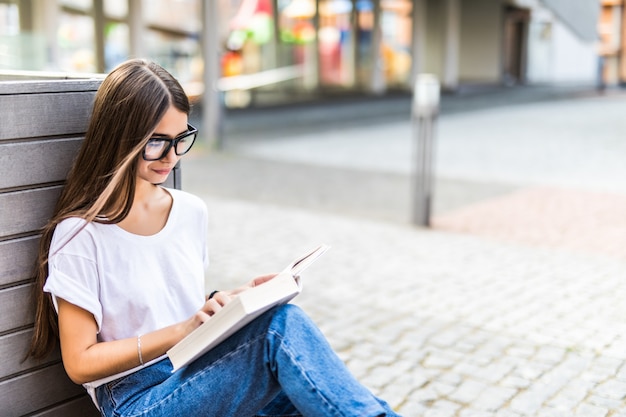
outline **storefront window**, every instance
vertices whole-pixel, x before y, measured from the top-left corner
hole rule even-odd
[[[94,47],[95,43],[94,34],[94,22],[92,17],[86,15],[74,14],[66,12],[62,12],[59,17],[59,26],[57,36],[59,51],[59,60],[58,65],[60,70],[74,72],[96,72],[96,58],[94,54]]]
[[[109,22],[105,25],[105,71],[108,72],[116,66],[128,58],[129,54],[129,46],[130,42],[129,37],[129,29],[127,23]]]
[[[222,72],[224,76],[231,76],[245,74],[251,74],[276,67],[274,36],[274,28],[272,0],[242,0],[232,9],[237,11],[228,23],[228,32],[225,42],[225,50],[222,61]]]
[[[355,82],[355,52],[353,27],[351,22],[352,10],[352,2],[348,0],[324,0],[319,2],[320,8],[319,43],[320,75],[320,80],[323,86],[335,86],[352,87]]]
[[[0,3],[0,36],[16,36],[19,32],[19,13],[17,5],[11,4]]]
[[[405,87],[410,86],[410,81],[412,61],[411,55],[412,13],[412,5],[410,0],[383,0],[381,6],[382,53],[383,57],[385,79],[388,86]]]
[[[19,14],[17,5],[11,4],[0,4],[0,69],[17,69],[21,66],[22,57],[20,53],[21,48],[21,44],[24,39],[20,37],[19,28]]]
[[[165,68],[173,73],[183,85],[192,82],[197,82],[202,79],[202,65],[197,64],[201,61],[201,52],[199,38],[201,30],[201,19],[202,7],[201,0],[180,0],[175,2],[168,0],[144,0],[142,9],[147,28],[144,43],[146,55],[158,62]]]
[[[293,65],[300,66],[303,76],[296,84],[300,89],[311,90],[317,88],[317,51],[315,50],[316,32],[314,21],[316,13],[315,0],[287,0],[279,3],[280,58],[282,65]]]

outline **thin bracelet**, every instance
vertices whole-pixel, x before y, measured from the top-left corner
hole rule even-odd
[[[216,291],[211,292],[208,298],[208,300],[212,299],[215,295],[215,294],[219,292],[219,290],[214,290]]]
[[[137,348],[140,365],[143,366],[144,364],[142,355],[141,342],[141,335],[138,335],[137,338]]]

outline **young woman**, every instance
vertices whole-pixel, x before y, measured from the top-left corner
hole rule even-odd
[[[37,312],[35,330],[29,355],[39,359],[49,353],[59,338],[64,366],[71,380],[86,386],[104,416],[360,416],[397,416],[384,401],[377,399],[351,376],[314,324],[300,309],[292,305],[274,308],[189,365],[174,373],[165,352],[241,292],[273,278],[274,274],[262,276],[237,289],[204,295],[204,270],[208,263],[206,248],[207,212],[201,199],[181,191],[160,187],[180,158],[192,147],[197,131],[188,122],[189,102],[177,80],[157,64],[134,59],[118,66],[105,78],[97,94],[87,134],[49,224],[43,230],[37,274]]]

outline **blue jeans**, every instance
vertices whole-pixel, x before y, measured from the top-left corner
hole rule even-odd
[[[186,367],[172,374],[171,362],[167,359],[97,388],[97,396],[103,416],[182,416],[234,416],[238,417],[259,416],[346,416],[365,417],[396,416],[387,403],[375,397],[363,386],[357,382],[331,348],[322,334],[301,309],[293,305],[284,305],[270,310],[206,354]]]

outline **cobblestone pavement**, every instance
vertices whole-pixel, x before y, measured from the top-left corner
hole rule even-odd
[[[253,158],[242,149],[220,156],[199,152],[185,161],[183,188],[203,197],[209,206],[211,263],[207,288],[228,288],[257,274],[278,270],[291,259],[322,242],[333,248],[304,274],[305,289],[296,301],[313,317],[347,365],[361,381],[394,406],[403,416],[450,417],[503,417],[542,416],[626,417],[626,229],[623,221],[626,175],[614,162],[625,157],[624,144],[613,137],[621,122],[605,118],[602,125],[581,125],[578,110],[594,121],[587,99],[577,103],[565,103],[550,110],[567,120],[574,120],[578,133],[590,128],[596,142],[610,147],[596,150],[595,165],[587,161],[579,183],[568,173],[568,160],[579,161],[591,138],[563,136],[558,140],[576,144],[576,155],[561,143],[550,143],[552,166],[561,167],[552,176],[543,157],[533,162],[533,150],[516,143],[531,172],[523,178],[524,163],[510,170],[506,188],[493,180],[496,196],[485,193],[478,203],[469,198],[460,207],[436,213],[433,229],[415,228],[405,221],[345,211],[311,200],[311,195],[325,188],[327,199],[369,191],[374,205],[382,199],[392,205],[405,204],[382,189],[394,182],[383,182],[379,190],[372,181],[346,188],[339,174],[354,175],[324,165],[324,172],[338,175],[335,184],[325,177],[315,190],[310,179],[320,173],[315,151],[305,161],[306,151],[319,146],[310,139],[256,143]],[[245,183],[261,184],[278,171],[285,181],[273,183],[275,200],[257,195]],[[512,112],[512,119],[538,111],[535,105],[491,112],[492,130],[502,129],[503,112]],[[342,135],[362,139],[361,144],[373,143],[372,134],[355,128]],[[382,147],[368,150],[393,167],[394,144],[390,145],[386,159]],[[522,126],[536,148],[545,145],[527,121]],[[511,149],[486,140],[490,157]],[[356,167],[365,177],[385,170],[372,165]],[[350,148],[345,140],[332,149],[349,160]],[[605,102],[599,113],[619,115],[618,108]],[[461,165],[448,161],[462,177],[473,178]],[[497,169],[479,171],[474,167],[476,173],[501,179]],[[257,163],[270,155],[276,171]],[[293,167],[294,151],[302,154],[300,167]],[[458,118],[445,129],[463,129]],[[214,185],[217,181],[228,185],[230,193]],[[238,168],[236,173],[226,170],[229,161]],[[387,128],[401,130],[407,126],[396,124]],[[214,162],[225,172],[211,171]],[[481,136],[473,130],[467,140]],[[264,193],[263,185],[257,185],[257,194]],[[554,137],[557,128],[546,128]],[[294,179],[302,179],[301,189]]]

